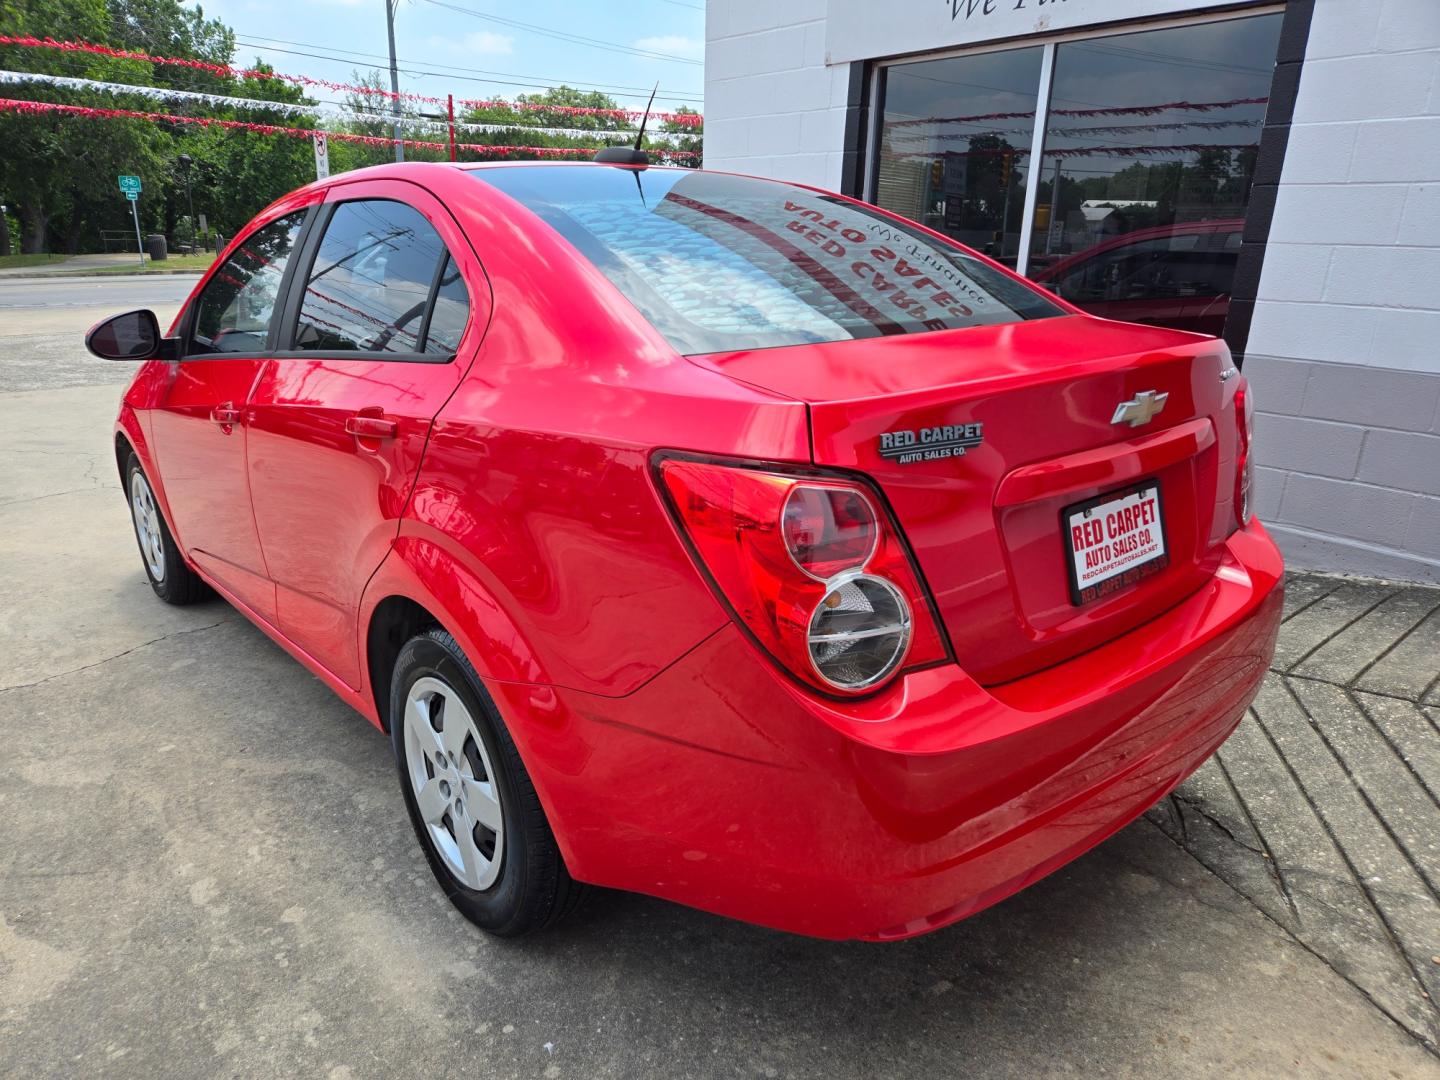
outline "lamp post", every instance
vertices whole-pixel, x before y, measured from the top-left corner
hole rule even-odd
[[[196,223],[191,186],[191,167],[194,161],[188,154],[182,153],[177,160],[182,169],[185,180],[191,232],[190,236],[192,249],[198,247],[196,235]]]

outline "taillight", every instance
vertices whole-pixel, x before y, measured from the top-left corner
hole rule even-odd
[[[682,528],[711,579],[745,630],[791,674],[830,694],[854,694],[875,691],[905,667],[945,660],[945,648],[924,591],[895,525],[864,486],[838,478],[806,476],[673,456],[659,463],[660,481]]]
[[[1250,522],[1254,475],[1254,459],[1251,451],[1254,431],[1254,395],[1246,380],[1242,378],[1237,386],[1234,401],[1237,438],[1236,481],[1234,504],[1237,522],[1242,528]]]
[[[798,484],[790,489],[782,511],[783,535],[787,549],[800,568],[808,574],[825,581],[841,571],[862,567],[873,553],[878,539],[878,518],[868,499],[857,489],[830,485]]]

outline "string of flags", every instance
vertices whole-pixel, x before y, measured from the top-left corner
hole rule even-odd
[[[163,87],[115,83],[82,78],[30,72],[0,71],[0,84],[40,83],[72,89],[141,96],[157,101],[202,103],[213,107],[255,109],[276,112],[291,116],[305,116],[354,123],[380,123],[423,128],[431,131],[444,130],[449,122],[440,119],[384,113],[368,113],[337,105],[316,105],[238,97]],[[636,129],[605,129],[602,133],[592,129],[545,127],[529,125],[456,121],[453,126],[458,130],[492,133],[512,131],[519,127],[544,134],[568,137],[635,136]],[[683,137],[683,133],[648,130],[646,135],[655,141],[666,142]]]
[[[329,140],[379,146],[393,146],[396,140],[392,138],[310,128],[300,128],[218,118],[171,114],[115,108],[104,108],[37,101],[0,98],[0,113],[33,114],[58,114],[100,119],[130,119],[206,127],[214,126],[266,135],[280,135],[310,140],[317,135],[325,135]],[[592,157],[595,147],[545,147],[457,143],[455,148],[483,156],[502,157],[517,153],[542,158]],[[407,139],[399,140],[404,146],[445,152],[450,148],[447,142]],[[670,159],[689,160],[700,157],[696,152],[661,149],[660,154]]]
[[[293,75],[257,69],[245,69],[188,58],[168,57],[81,41],[67,41],[23,35],[0,35],[0,45],[107,56],[112,58],[138,60],[154,64],[181,67],[229,78],[282,81],[291,85],[380,98],[389,101],[401,100],[445,107],[447,99],[406,92],[397,93],[377,87],[344,83],[309,76]],[[476,109],[508,109],[520,112],[547,112],[569,116],[591,116],[638,122],[645,116],[642,110],[557,105],[499,100],[456,98],[456,105]],[[651,113],[652,120],[688,127],[701,127],[704,118],[698,113],[664,113]]]

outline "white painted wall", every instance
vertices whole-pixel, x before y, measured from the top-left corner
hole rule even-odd
[[[1295,565],[1440,582],[1440,3],[1435,0],[1317,0],[1244,367],[1258,394],[1257,507]]]
[[[706,6],[705,105],[705,166],[822,186],[834,190],[840,186],[849,73],[848,64],[827,67],[825,62],[826,0],[709,0]]]

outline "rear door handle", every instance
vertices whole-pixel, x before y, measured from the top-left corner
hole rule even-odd
[[[230,403],[215,406],[211,411],[210,417],[213,422],[223,425],[233,425],[240,421],[241,411]]]
[[[379,417],[364,415],[355,415],[347,418],[345,422],[345,431],[360,438],[383,439],[393,438],[397,435],[398,429],[396,421]]]

